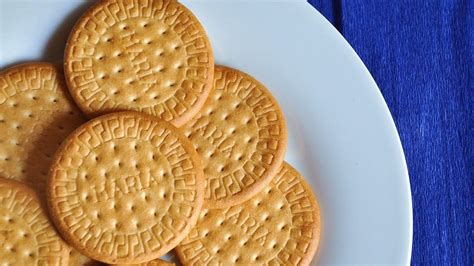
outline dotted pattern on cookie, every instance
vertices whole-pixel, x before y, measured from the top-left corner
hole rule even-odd
[[[65,71],[69,87],[74,99],[85,113],[94,116],[115,111],[136,110],[157,116],[177,126],[182,125],[198,112],[207,97],[212,86],[214,63],[211,46],[203,28],[191,12],[174,0],[152,0],[146,1],[112,0],[99,2],[88,11],[75,26],[69,39],[66,51]]]
[[[189,234],[176,249],[181,262],[186,265],[308,265],[315,253],[319,242],[320,232],[320,222],[319,209],[311,190],[302,177],[289,165],[285,163],[278,174],[266,188],[255,197],[241,205],[234,206],[226,209],[203,210],[197,224]]]
[[[0,265],[67,265],[69,248],[59,237],[50,223],[45,212],[42,208],[38,199],[33,191],[25,185],[16,181],[0,178]]]
[[[196,221],[202,205],[204,180],[200,160],[192,145],[179,130],[155,117],[135,112],[123,112],[101,116],[85,124],[69,136],[57,153],[52,166],[48,189],[48,201],[53,219],[64,238],[82,253],[94,259],[109,263],[140,263],[154,259],[162,255],[179,243]]]
[[[41,192],[45,186],[51,159],[64,138],[86,120],[69,97],[66,90],[64,81],[60,73],[51,63],[30,63],[13,67],[0,73],[0,137],[0,176],[30,183]]]
[[[245,73],[226,67],[216,66],[214,88],[200,113],[183,127],[183,132],[193,143],[197,151],[203,159],[206,182],[205,208],[223,208],[238,204],[250,198],[261,190],[271,179],[275,175],[282,163],[287,143],[287,134],[285,121],[282,113],[276,101],[263,85]]]

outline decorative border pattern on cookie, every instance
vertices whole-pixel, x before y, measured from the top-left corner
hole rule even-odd
[[[55,231],[39,201],[34,191],[22,183],[4,178],[0,178],[0,215],[0,241],[1,245],[0,256],[0,264],[5,265],[11,265],[23,263],[33,265],[67,265],[68,259],[69,247],[66,245]]]
[[[211,90],[214,67],[214,60],[211,46],[204,29],[192,12],[174,0],[155,0],[143,1],[121,0],[100,1],[86,12],[84,16],[77,22],[68,41],[65,56],[65,68],[66,78],[72,95],[82,110],[91,117],[115,111],[134,110],[154,115],[177,126],[182,125],[198,112]],[[171,41],[163,43],[163,39]]]
[[[260,191],[269,183],[282,164],[287,144],[287,134],[286,123],[282,112],[277,102],[266,88],[259,82],[252,77],[240,71],[222,66],[216,66],[214,88],[203,108],[193,119],[182,127],[185,134],[192,142],[203,159],[206,182],[205,208],[223,208],[238,204],[247,200]]]
[[[53,219],[64,238],[72,245],[83,253],[97,260],[109,263],[140,263],[154,259],[166,253],[181,241],[196,221],[203,203],[204,179],[200,160],[191,144],[178,129],[167,123],[149,115],[133,112],[122,112],[105,115],[89,121],[70,135],[56,154],[51,170],[48,188],[48,201]]]
[[[197,224],[175,250],[184,265],[233,265],[237,264],[246,265],[308,265],[313,257],[319,243],[321,226],[319,208],[311,189],[297,171],[289,165],[285,163],[280,171],[267,188],[256,196],[243,204],[224,209],[203,209]]]
[[[0,174],[4,177],[30,183],[40,192],[44,188],[48,174],[49,164],[54,153],[66,136],[86,120],[85,119],[68,94],[61,70],[52,64],[43,62],[32,62],[15,66],[0,72],[0,136]]]

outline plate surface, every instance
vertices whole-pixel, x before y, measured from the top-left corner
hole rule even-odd
[[[268,87],[279,101],[287,118],[290,138],[287,160],[305,175],[318,197],[323,217],[323,234],[317,260],[322,264],[409,264],[411,253],[412,229],[412,207],[408,175],[404,157],[397,131],[384,100],[371,76],[356,54],[343,38],[320,14],[304,1],[284,1],[278,0],[250,1],[187,0],[183,1],[201,20],[211,38],[217,62],[244,70],[254,76]],[[21,1],[3,0],[0,4],[0,68],[30,60],[41,60],[60,61],[68,33],[74,22],[91,3],[83,1],[46,0],[42,1],[26,0]]]

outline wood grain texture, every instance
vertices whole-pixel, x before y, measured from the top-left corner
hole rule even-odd
[[[474,125],[473,112],[474,94],[472,69],[474,45],[473,37],[474,25],[472,18],[474,7],[473,1],[418,1],[320,0],[308,1],[333,23],[358,53],[379,85],[397,126],[404,149],[409,170],[414,210],[414,233],[412,259],[413,265],[474,265],[472,216],[474,163],[473,147]]]

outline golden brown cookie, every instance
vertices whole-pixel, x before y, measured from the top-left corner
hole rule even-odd
[[[69,253],[69,260],[68,265],[71,266],[87,266],[102,265],[101,263],[90,258],[80,253],[80,252],[73,248],[72,247]]]
[[[197,224],[176,249],[180,261],[185,265],[308,265],[316,252],[320,236],[320,215],[318,205],[311,189],[300,174],[285,162],[282,168],[269,185],[261,192],[250,200],[242,204],[225,209],[203,210]]]
[[[46,213],[42,207],[36,193],[25,184],[10,179],[0,178],[0,265],[67,265],[68,261],[69,248],[58,235],[50,222]]]
[[[156,259],[151,261],[138,264],[120,264],[120,266],[174,266],[177,264],[160,259]]]
[[[174,0],[155,0],[143,1],[121,0],[107,0],[98,2],[88,10],[76,24],[69,38],[65,53],[65,71],[69,88],[73,97],[81,109],[90,117],[115,111],[134,110],[154,115],[177,126],[182,125],[197,113],[205,101],[212,87],[214,60],[210,43],[204,29],[192,12]]]
[[[237,70],[221,66],[216,66],[215,73],[214,88],[200,113],[183,127],[183,131],[190,139],[203,159],[206,181],[205,208],[224,208],[244,202],[262,190],[270,181],[277,172],[283,161],[287,143],[287,131],[284,116],[274,97],[262,84],[249,75]]]
[[[51,159],[64,138],[86,120],[68,95],[62,74],[55,66],[49,63],[40,63],[36,62],[15,66],[0,72],[0,176],[29,183],[41,192],[45,185]]]
[[[190,141],[174,126],[155,117],[141,113],[128,111],[101,116],[86,123],[71,134],[63,143],[56,154],[52,163],[48,185],[48,202],[52,218],[61,234],[71,245],[87,256],[100,261],[113,264],[124,263],[134,264],[149,261],[157,258],[169,251],[181,241],[196,222],[203,203],[204,181],[201,162]]]

